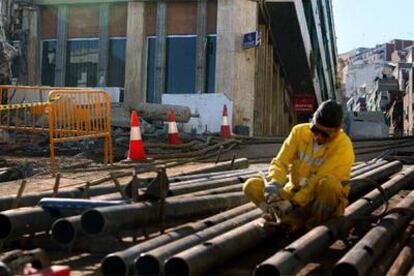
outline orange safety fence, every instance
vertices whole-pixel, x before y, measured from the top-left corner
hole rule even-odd
[[[56,165],[55,158],[55,144],[59,143],[79,141],[87,139],[104,139],[104,159],[105,163],[112,163],[111,112],[111,103],[109,95],[105,91],[99,90],[72,88],[38,87],[22,86],[0,86],[0,129],[29,132],[35,132],[48,133],[50,142],[50,153],[52,170],[55,170]]]

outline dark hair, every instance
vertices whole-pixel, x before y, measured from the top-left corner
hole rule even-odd
[[[342,106],[335,101],[331,100],[327,100],[327,101],[322,102],[314,114],[313,119],[315,122],[329,128],[336,128],[341,126],[343,118],[343,113]]]

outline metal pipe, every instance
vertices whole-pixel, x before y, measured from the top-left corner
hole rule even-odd
[[[19,202],[19,206],[22,207],[35,206],[43,197],[52,197],[54,191],[46,191],[48,192],[30,193],[23,195]],[[111,193],[117,192],[117,188],[113,185],[107,185],[105,186],[91,186],[89,189],[89,196],[96,196]],[[84,193],[84,187],[76,187],[78,188],[65,189],[58,192],[58,197],[71,198],[79,198],[83,197]],[[9,195],[0,197],[0,211],[8,210],[10,207],[15,197],[14,195]]]
[[[380,160],[380,161],[370,164],[366,164],[365,166],[361,167],[357,168],[359,169],[352,170],[351,177],[351,178],[364,173],[368,172],[373,169],[380,167],[388,163],[388,161],[384,160]]]
[[[52,239],[61,245],[67,246],[73,243],[76,239],[78,237],[82,235],[82,230],[80,220],[81,215],[77,215],[72,217],[57,219],[53,224],[51,228],[51,233]]]
[[[244,183],[238,183],[240,184],[235,184],[227,186],[209,189],[196,192],[192,193],[189,193],[177,196],[177,198],[194,197],[209,195],[221,194],[226,193],[237,192],[242,190],[243,184]],[[175,198],[173,197],[172,197],[170,198]]]
[[[117,206],[91,209],[86,211],[82,214],[81,221],[82,228],[86,234],[94,236],[99,234],[117,232],[121,229],[125,230],[146,225],[159,219],[159,202],[151,203],[145,202],[141,203],[131,204],[127,206]],[[204,196],[195,198],[173,199],[167,199],[165,206],[165,215],[167,220],[179,219],[215,213],[224,209],[232,208],[247,203],[247,200],[242,192],[236,192],[223,195]]]
[[[396,235],[406,226],[410,219],[414,214],[405,214],[396,212],[388,215],[381,219],[380,223],[374,227],[350,250],[336,264],[332,273],[334,275],[365,275],[368,270]],[[397,205],[396,208],[410,208],[414,207],[414,192],[412,192]]]
[[[375,183],[377,183],[386,179],[401,170],[403,166],[401,162],[397,161],[393,161],[384,165],[368,171],[364,173],[358,175],[352,178],[351,187],[349,198],[350,202],[352,202],[359,198],[376,187]]]
[[[258,174],[254,171],[253,173],[242,176],[217,179],[209,181],[198,183],[193,183],[197,180],[192,181],[190,184],[180,185],[175,185],[170,188],[169,193],[172,196],[177,196],[204,190],[209,189],[217,188],[234,184],[243,183],[250,177]],[[402,168],[402,164],[397,161],[387,166],[388,162],[384,161],[369,165],[353,172],[350,176],[356,179],[361,179],[367,177],[366,174],[372,172],[373,170],[378,169],[378,171],[374,171],[379,173],[378,178],[379,180],[381,177],[380,172],[385,171],[383,175],[386,175],[386,172],[390,170],[398,171]],[[360,182],[351,185],[356,186],[353,190],[365,190],[372,186],[372,183],[362,180],[358,181]]]
[[[115,206],[124,205],[128,204],[128,202],[124,200],[107,200],[85,199],[61,198],[43,198],[39,201],[38,205],[44,209],[61,210],[70,210],[83,211],[91,208],[95,208],[111,206]]]
[[[204,168],[187,173],[183,174],[183,176],[195,174],[206,173],[216,172],[221,170],[222,171],[226,171],[236,169],[244,169],[248,168],[249,164],[249,162],[247,158],[239,158],[233,161],[229,161],[221,162],[210,167]]]
[[[177,183],[177,184],[194,180],[202,181],[203,180],[210,180],[217,179],[221,178],[225,176],[227,177],[236,176],[252,173],[259,171],[259,170],[255,169],[247,168],[246,169],[242,169],[216,172],[206,173],[187,175],[181,175],[170,177],[169,176],[169,181],[172,185],[172,183]]]
[[[402,249],[410,238],[414,233],[414,219],[408,225],[404,232],[398,237],[396,241],[394,241],[390,247],[382,256],[376,263],[370,271],[369,274],[372,275],[385,275]]]
[[[255,246],[271,234],[275,228],[269,227],[263,227],[264,219],[260,218],[243,225],[236,228],[221,235],[179,253],[167,260],[164,266],[164,275],[201,275],[209,269],[223,263],[232,257]]]
[[[249,175],[230,178],[220,179],[209,181],[198,183],[189,184],[176,186],[171,186],[168,192],[170,197],[171,196],[176,196],[191,193],[202,191],[209,189],[217,188],[221,187],[225,187],[236,184],[241,184],[245,182],[248,178],[254,175],[257,175],[257,173],[252,173],[254,174]]]
[[[158,275],[163,273],[163,265],[165,260],[177,253],[192,247],[224,233],[239,226],[243,225],[256,219],[261,216],[262,212],[260,209],[256,209],[244,214],[233,218],[186,237],[170,243],[147,252],[142,253],[135,261],[135,271],[137,275]]]
[[[166,234],[161,235],[150,240],[141,243],[122,251],[116,252],[106,256],[101,263],[101,270],[103,275],[126,275],[131,274],[134,270],[134,261],[140,254],[174,241],[185,237],[207,228],[225,221],[239,215],[250,211],[256,208],[255,204],[249,203],[244,205],[243,205],[213,216],[197,222],[190,223],[177,227]]]
[[[69,216],[74,214],[74,212],[70,211],[64,214],[53,214],[39,207],[32,207],[30,208],[24,208],[16,209],[5,211],[0,213],[0,241],[4,241],[13,238],[21,236],[27,234],[35,234],[35,233],[49,230],[52,224],[55,220],[61,216]]]
[[[399,254],[386,274],[388,276],[390,276],[407,275],[412,265],[414,258],[414,237],[412,237],[407,245],[403,247],[403,248]]]
[[[370,213],[383,204],[384,200],[380,191],[375,189],[346,208],[345,213],[342,217],[334,218],[323,224],[314,228],[304,235],[278,252],[274,255],[257,266],[255,275],[266,275],[270,270],[275,275],[295,274],[312,258],[321,254],[334,242],[340,234],[348,231],[355,223],[355,219],[362,216]],[[380,186],[385,190],[385,192],[388,198],[395,194],[410,183],[414,178],[414,167],[410,167]],[[378,169],[376,173],[372,172],[371,175],[365,173],[365,177],[369,177],[372,179],[377,179]],[[389,176],[395,172],[390,171]],[[378,174],[383,177],[383,173]]]

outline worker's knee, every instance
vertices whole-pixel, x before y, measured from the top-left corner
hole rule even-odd
[[[333,177],[323,177],[318,183],[316,187],[315,195],[315,199],[313,205],[313,213],[322,220],[324,220],[330,217],[342,215],[348,202],[347,199],[347,189],[342,186],[341,182],[337,178]]]
[[[259,177],[251,177],[244,183],[243,187],[243,191],[246,196],[255,203],[259,203],[263,201],[264,201],[264,181]]]
[[[335,197],[335,198],[342,195],[343,194],[345,190],[338,178],[331,176],[326,176],[319,180],[318,184],[317,182],[315,193],[317,197],[319,195],[323,196],[330,197]]]

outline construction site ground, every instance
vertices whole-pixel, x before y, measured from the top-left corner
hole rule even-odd
[[[281,248],[291,242],[294,238],[302,235],[304,233],[297,233],[293,236],[288,237],[282,233],[273,236],[271,240],[258,245],[255,249],[240,255],[236,257],[210,272],[209,275],[251,275],[254,267],[262,261],[274,254],[277,248]],[[70,265],[73,275],[100,275],[99,270],[100,261],[107,254],[86,253],[75,250],[67,250],[54,246],[51,241],[50,247],[47,251],[53,263],[60,265]],[[84,185],[86,181],[108,176],[109,169],[102,169],[103,165],[96,166],[89,172],[89,165],[81,166],[90,163],[87,159],[74,158],[70,156],[58,156],[59,166],[67,168],[73,167],[75,169],[63,171],[60,182],[60,188]],[[49,165],[49,156],[33,156],[21,154],[17,156],[9,153],[0,157],[9,161],[32,163],[44,168],[43,172],[28,178],[24,193],[52,190],[55,182],[55,178],[47,169]],[[271,159],[278,151],[280,143],[275,144],[247,144],[222,154],[219,160],[229,160],[236,156],[237,158],[246,157],[251,161],[250,168],[262,169],[267,167]],[[333,265],[348,249],[350,245],[339,240],[313,263],[301,270],[300,275],[328,275]],[[209,166],[215,162],[213,157],[211,161],[193,162],[166,169],[168,176],[178,175]],[[0,183],[0,195],[16,194],[21,184],[21,180]],[[356,229],[353,237],[348,237],[347,243],[351,243],[368,230],[361,225],[360,229]],[[358,156],[357,162],[369,160],[381,154],[381,151]],[[394,205],[409,192],[401,191],[390,200],[390,206]],[[118,178],[121,183],[127,182],[131,177]],[[410,145],[403,150],[414,152],[414,147]],[[87,246],[100,246],[99,242],[92,242]],[[123,243],[125,247],[131,239],[126,239]],[[148,173],[139,175],[141,177],[152,176]],[[116,170],[127,172],[130,168]],[[28,245],[33,242],[28,239]]]

